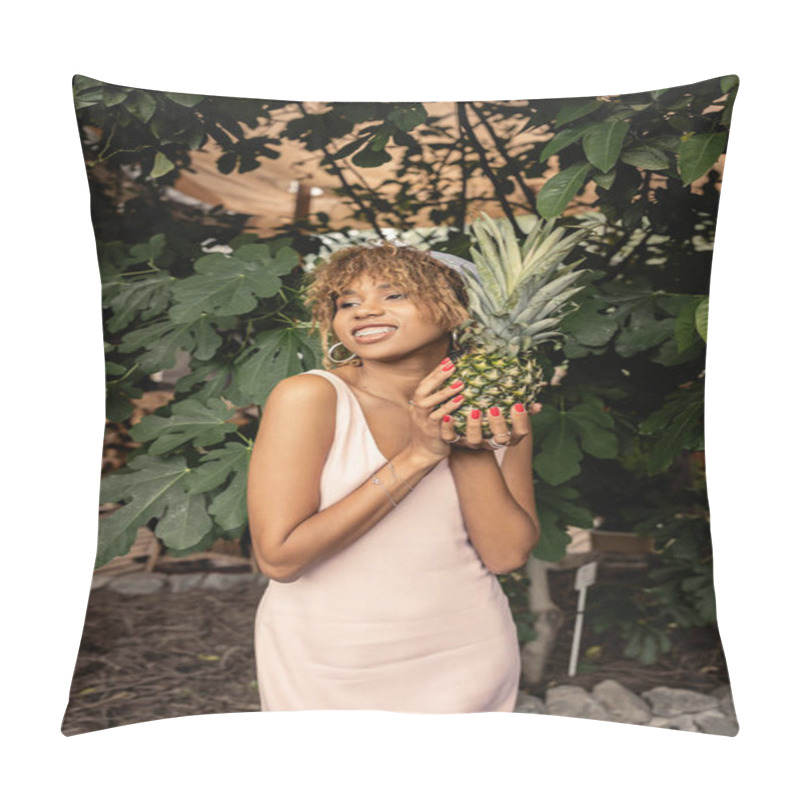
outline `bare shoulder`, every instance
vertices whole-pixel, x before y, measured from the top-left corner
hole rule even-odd
[[[317,404],[329,403],[336,395],[336,390],[329,380],[317,374],[302,373],[282,379],[274,388],[268,398],[267,404],[293,404],[304,405],[308,403]]]
[[[324,376],[304,373],[284,378],[271,391],[264,406],[258,437],[262,441],[269,441],[273,447],[281,449],[294,446],[326,451],[332,443],[334,437],[336,414],[336,388]]]

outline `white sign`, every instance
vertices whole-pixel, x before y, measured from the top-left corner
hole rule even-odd
[[[575,585],[574,587],[576,591],[580,590],[592,585],[596,581],[597,566],[597,562],[593,561],[582,566],[576,571]]]

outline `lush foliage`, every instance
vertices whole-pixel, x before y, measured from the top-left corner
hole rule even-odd
[[[570,212],[591,213],[603,224],[584,252],[580,309],[564,320],[565,341],[544,350],[550,376],[560,364],[567,375],[553,384],[535,421],[537,495],[544,535],[535,556],[554,561],[564,554],[567,524],[590,528],[599,516],[604,528],[653,534],[661,557],[654,588],[599,605],[607,611],[588,618],[599,628],[621,620],[628,626],[630,653],[650,662],[669,645],[669,626],[703,625],[714,621],[708,512],[703,475],[688,454],[703,450],[703,400],[708,291],[719,186],[713,167],[725,150],[737,80],[735,76],[635,96],[511,102],[455,104],[455,122],[414,103],[331,103],[320,109],[297,103],[183,95],[113,86],[76,75],[74,91],[90,182],[105,308],[109,420],[126,421],[151,374],[174,366],[180,351],[190,354],[190,373],[177,382],[173,401],[131,427],[130,434],[141,445],[124,468],[103,480],[102,500],[125,504],[101,523],[97,566],[128,550],[139,526],[149,523],[173,555],[202,550],[216,539],[246,535],[245,477],[260,405],[280,379],[321,364],[297,290],[306,267],[326,249],[323,233],[361,241],[349,225],[334,231],[324,213],[297,220],[268,240],[245,232],[246,216],[193,208],[170,199],[167,189],[191,163],[191,151],[214,143],[219,149],[218,168],[223,174],[245,173],[281,156],[282,141],[300,143],[339,184],[338,194],[355,222],[376,232],[432,226],[426,238],[435,249],[469,257],[469,220],[481,207],[495,208],[509,219],[520,236],[525,232],[524,215],[534,212],[551,219]],[[392,179],[373,185],[369,169],[395,159]]]

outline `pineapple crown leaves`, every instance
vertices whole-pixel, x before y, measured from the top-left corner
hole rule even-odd
[[[582,227],[567,235],[565,226],[554,230],[555,220],[544,221],[538,217],[520,247],[509,220],[494,220],[481,211],[481,218],[473,223],[472,232],[477,245],[470,249],[479,276],[464,274],[474,318],[483,325],[481,329],[485,337],[483,344],[494,349],[501,346],[510,347],[514,350],[527,350],[541,342],[558,338],[562,335],[555,329],[564,315],[556,316],[571,297],[584,288],[572,286],[585,271],[575,269],[584,259],[565,264],[564,260],[577,244],[589,236],[593,227]]]
[[[567,236],[564,227],[554,231],[555,219],[544,223],[538,218],[522,245],[518,243],[510,223],[507,219],[494,220],[482,211],[481,217],[472,224],[472,233],[477,243],[470,251],[479,274],[482,292],[476,291],[483,301],[491,299],[496,309],[507,310],[521,300],[526,301],[543,286],[551,281],[554,275],[573,271],[579,262],[564,265],[563,260],[576,245],[590,235],[592,229],[584,226]],[[470,285],[477,283],[472,276],[467,276]]]

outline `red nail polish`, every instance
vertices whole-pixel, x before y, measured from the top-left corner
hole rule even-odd
[[[447,372],[453,369],[454,369],[454,365],[452,363],[442,364],[442,370]]]
[[[496,417],[500,415],[500,411],[499,408],[495,407],[491,407],[490,409],[490,413],[491,415]]]
[[[449,388],[454,389],[456,389],[462,386],[463,386],[463,382],[459,380],[449,386]]]
[[[518,412],[523,412],[524,410],[524,406],[520,403],[518,403],[514,405],[514,409]]]
[[[453,398],[453,401],[456,402],[461,402],[464,398],[464,396],[462,395],[458,395],[457,397]]]
[[[481,416],[481,412],[477,409],[473,409],[471,413],[472,420],[473,419],[477,419]]]
[[[446,423],[451,421],[451,417],[448,415],[444,415],[443,420]]]

